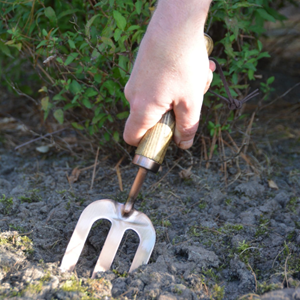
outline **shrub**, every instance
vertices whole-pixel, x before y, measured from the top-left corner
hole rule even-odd
[[[79,130],[86,130],[91,135],[105,129],[100,142],[102,145],[112,137],[115,141],[119,141],[124,122],[128,115],[129,107],[123,93],[124,86],[128,79],[138,47],[154,8],[154,1],[139,0],[135,1],[125,0],[74,0],[62,1],[56,0],[36,1],[8,0],[0,3],[0,11],[2,22],[0,26],[0,55],[2,74],[2,81],[12,82],[11,86],[37,99],[45,119],[53,116],[59,124],[71,122],[73,127]],[[265,21],[283,20],[283,18],[273,7],[273,1],[267,0],[233,1],[215,0],[209,14],[207,29],[215,41],[216,50],[213,54],[222,52],[218,60],[224,67],[225,74],[229,82],[232,95],[236,97],[248,91],[250,81],[254,80],[257,64],[260,59],[269,55],[263,51],[259,38],[264,32],[263,26]],[[212,128],[229,129],[233,115],[225,116],[228,126],[220,125],[221,121],[218,112],[209,124],[208,131],[213,132]],[[224,103],[212,104],[212,96],[207,96],[204,104],[217,112],[222,109]],[[212,86],[221,94],[225,95],[219,75],[215,74]],[[266,92],[273,79],[268,79],[263,88]],[[24,84],[26,78],[39,85]],[[29,72],[28,59],[33,67]]]

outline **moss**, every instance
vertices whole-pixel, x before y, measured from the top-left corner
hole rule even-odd
[[[83,287],[82,285],[82,281],[81,279],[77,280],[73,275],[70,280],[68,280],[63,284],[62,289],[63,291],[70,292],[80,292],[85,293],[87,291],[87,287]]]
[[[2,194],[2,198],[0,198],[0,203],[4,204],[3,205],[3,209],[2,209],[4,214],[10,214],[13,206],[13,198],[11,197],[9,198],[4,195],[6,194]]]

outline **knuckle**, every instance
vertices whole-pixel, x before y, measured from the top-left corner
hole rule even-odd
[[[195,134],[197,130],[198,126],[198,123],[193,125],[183,124],[178,124],[178,131],[180,132],[182,139],[187,139],[192,138]]]

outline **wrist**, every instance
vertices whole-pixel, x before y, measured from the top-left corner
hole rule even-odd
[[[204,27],[206,19],[210,6],[211,0],[159,0],[158,4],[151,21],[150,26],[152,22],[156,26],[156,30],[161,30],[162,28],[164,32],[168,34],[172,34],[174,32],[183,31],[187,31],[185,33],[204,32]]]

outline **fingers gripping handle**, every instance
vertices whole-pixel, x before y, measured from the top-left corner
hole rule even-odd
[[[164,114],[160,120],[155,126],[148,130],[141,140],[139,144],[134,158],[133,163],[150,171],[157,172],[159,167],[162,163],[168,147],[173,135],[175,128],[175,117],[173,111],[169,111]],[[213,41],[209,36],[205,34],[206,48],[209,56],[212,51],[213,47]]]

